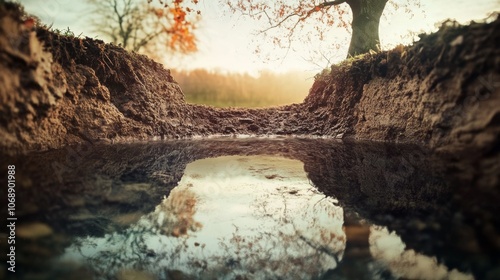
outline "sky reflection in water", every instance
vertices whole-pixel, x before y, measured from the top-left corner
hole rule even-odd
[[[139,267],[156,275],[169,274],[163,269],[180,270],[187,274],[197,276],[223,276],[231,278],[249,273],[252,277],[293,277],[306,278],[318,276],[337,265],[337,258],[341,257],[346,236],[342,230],[343,213],[341,208],[335,205],[336,201],[321,194],[310,184],[300,161],[274,157],[260,156],[245,157],[239,156],[226,156],[217,158],[198,160],[188,165],[181,181],[153,212],[142,217],[139,221],[124,232],[111,234],[101,238],[84,238],[68,249],[63,259],[88,259],[93,267],[105,274],[113,274],[126,267]]]
[[[125,231],[108,234],[101,238],[95,237],[80,238],[68,248],[61,258],[62,262],[84,262],[104,278],[134,273],[144,279],[153,276],[163,279],[178,275],[205,278],[209,277],[231,279],[241,275],[255,279],[271,278],[302,279],[319,278],[328,271],[332,271],[343,261],[347,238],[343,230],[344,212],[336,200],[319,193],[309,181],[301,161],[269,156],[225,156],[198,160],[189,164],[180,182],[153,212],[143,216]],[[387,270],[396,277],[419,279],[474,279],[455,270],[450,271],[434,259],[406,249],[400,238],[383,227],[371,226],[367,244],[372,257],[371,274],[375,276]]]
[[[370,243],[370,251],[373,257],[379,265],[387,267],[395,277],[407,279],[457,279],[455,280],[475,279],[472,275],[462,273],[455,269],[450,270],[444,265],[438,263],[435,257],[431,257],[416,253],[414,250],[405,250],[405,245],[399,236],[394,232],[390,233],[386,227],[372,226],[369,239]]]

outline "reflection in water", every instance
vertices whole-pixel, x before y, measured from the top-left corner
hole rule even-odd
[[[100,238],[91,237],[81,238],[67,250],[62,259],[66,261],[73,260],[86,262],[102,276],[110,277],[131,269],[142,271],[165,278],[174,271],[181,270],[183,274],[198,277],[220,277],[232,279],[238,276],[254,278],[317,278],[327,270],[335,268],[345,245],[345,236],[342,230],[343,216],[342,208],[334,205],[334,200],[319,193],[310,184],[300,161],[275,157],[261,156],[243,157],[236,155],[199,160],[188,165],[180,182],[153,212],[144,216],[135,224],[122,232],[116,232]]]
[[[395,277],[406,279],[447,279],[466,280],[474,279],[473,275],[461,273],[455,269],[449,271],[447,267],[442,264],[438,264],[436,258],[423,255],[417,253],[413,250],[405,250],[405,245],[399,236],[397,236],[394,232],[390,233],[385,227],[375,226],[371,226],[370,243],[370,250],[373,257],[376,261],[376,263],[388,268]]]
[[[195,208],[197,200],[194,193],[188,189],[177,188],[172,190],[168,198],[165,198],[159,206],[158,204],[156,211],[153,213],[151,218],[157,222],[156,226],[160,229],[160,234],[170,235],[177,237],[187,234],[188,230],[195,231],[202,227],[201,223],[194,221]]]
[[[497,164],[487,168],[468,160],[446,160],[412,146],[389,145],[380,143],[349,143],[320,139],[204,139],[199,141],[166,141],[150,143],[77,147],[5,159],[0,165],[5,170],[8,162],[16,165],[16,212],[18,218],[16,248],[16,279],[74,279],[76,274],[81,279],[160,279],[225,278],[294,278],[319,279],[473,278],[457,271],[470,273],[477,279],[500,279],[499,237],[500,219],[498,213],[499,193],[497,189],[478,187],[499,178]],[[6,232],[0,232],[0,251],[6,252]],[[0,256],[0,279],[4,278],[6,254]],[[8,205],[0,204],[5,214]]]

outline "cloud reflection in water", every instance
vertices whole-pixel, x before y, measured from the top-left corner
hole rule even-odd
[[[373,257],[376,261],[389,269],[395,277],[406,279],[446,279],[467,280],[474,279],[473,275],[462,273],[455,269],[450,270],[444,265],[438,263],[435,257],[431,257],[420,254],[411,249],[405,250],[405,245],[399,236],[395,232],[390,233],[386,227],[372,226],[369,240],[370,242],[370,250]]]
[[[305,278],[318,277],[326,271],[336,267],[345,247],[345,235],[342,229],[343,217],[342,208],[335,205],[337,201],[318,192],[310,183],[300,161],[277,157],[263,156],[226,156],[199,160],[188,165],[180,182],[153,212],[141,217],[139,221],[124,231],[109,234],[102,238],[83,238],[67,249],[64,259],[71,259],[86,262],[103,277],[118,275],[125,270],[133,269],[166,278],[174,271],[181,271],[185,275],[200,277],[234,278],[239,275],[254,278]]]
[[[253,279],[283,278],[288,279],[313,279],[328,275],[347,276],[353,268],[367,267],[367,271],[359,271],[363,277],[377,278],[387,271],[395,278],[424,279],[473,279],[473,277],[455,270],[450,270],[435,259],[406,249],[400,237],[383,227],[372,225],[360,220],[358,226],[344,227],[344,211],[335,199],[324,197],[310,182],[300,161],[280,157],[262,156],[224,156],[198,160],[187,165],[184,175],[178,184],[153,212],[145,215],[125,230],[106,235],[102,238],[94,237],[80,238],[67,250],[63,259],[86,263],[102,278],[112,278],[135,273],[146,279],[150,277],[162,279],[180,277],[231,279],[242,277]],[[352,254],[367,251],[367,256]],[[347,250],[347,244],[355,244]]]

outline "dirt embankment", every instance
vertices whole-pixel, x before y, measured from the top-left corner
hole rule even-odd
[[[452,151],[472,149],[483,154],[497,153],[500,137],[500,51],[494,43],[499,41],[500,19],[488,24],[474,24],[462,27],[444,26],[438,33],[422,37],[414,46],[366,56],[332,67],[331,71],[318,76],[304,103],[268,109],[217,109],[206,106],[186,104],[182,91],[167,69],[144,56],[129,52],[98,40],[62,36],[43,29],[31,30],[23,22],[21,12],[5,3],[0,9],[0,151],[10,153],[22,151],[56,148],[71,144],[104,142],[159,138],[176,138],[219,134],[292,135],[308,135],[418,143],[433,148]]]
[[[402,48],[367,56],[332,68],[331,73],[318,78],[305,102],[316,112],[324,112],[324,122],[323,134],[331,135],[335,127],[342,127],[348,135],[364,139],[420,143],[435,148],[458,150],[469,148],[477,148],[486,152],[498,145],[500,132],[500,52],[495,42],[500,41],[500,18],[489,24],[474,23],[469,26],[458,26],[452,22],[444,23],[439,32],[429,35],[421,35],[421,40],[410,47]]]

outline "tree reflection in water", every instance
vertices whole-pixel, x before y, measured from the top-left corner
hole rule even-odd
[[[326,271],[335,268],[342,256],[345,245],[345,235],[342,229],[343,217],[342,208],[335,205],[336,201],[321,194],[311,185],[300,161],[277,157],[261,156],[226,156],[217,158],[198,160],[188,165],[184,175],[176,188],[156,207],[155,211],[142,217],[138,222],[126,230],[109,234],[102,238],[91,237],[81,238],[67,250],[63,259],[87,262],[88,266],[95,270],[97,276],[106,278],[122,274],[124,270],[142,271],[164,279],[173,273],[180,273],[194,277],[234,278],[240,276],[255,278],[318,278]]]
[[[454,190],[449,187],[460,181],[441,173],[444,163],[416,149],[375,144],[347,144],[327,140],[241,140],[187,141],[129,145],[111,145],[88,151],[73,168],[64,173],[64,181],[57,181],[46,163],[68,158],[63,151],[30,155],[15,162],[22,175],[30,174],[28,179],[19,181],[19,197],[25,206],[23,220],[46,224],[53,230],[53,234],[30,242],[19,242],[19,262],[29,274],[42,279],[69,279],[76,275],[82,279],[131,279],[252,278],[386,279],[405,278],[473,278],[447,267],[474,272],[478,279],[494,270],[497,258],[489,254],[497,251],[481,238],[481,226],[474,231],[477,219],[489,226],[492,222],[484,217],[495,217],[486,205],[483,209],[489,216],[479,215],[471,210],[463,202],[471,196],[456,199],[456,194],[468,193],[469,188]],[[461,241],[468,239],[480,246],[478,252],[465,252]],[[40,253],[40,245],[51,250],[56,258],[66,248],[65,255],[54,264],[52,256]],[[296,161],[262,155],[286,156],[300,161]],[[21,182],[41,182],[37,188]],[[326,198],[318,190],[338,199]],[[37,209],[25,208],[35,204]]]

